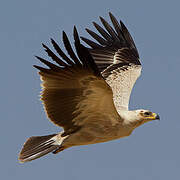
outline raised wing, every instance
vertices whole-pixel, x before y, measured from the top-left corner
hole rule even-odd
[[[120,20],[120,24],[110,12],[109,14],[113,27],[110,26],[108,22],[101,17],[100,18],[104,28],[94,22],[93,23],[94,26],[99,33],[98,34],[88,29],[85,30],[98,42],[95,42],[83,37],[81,37],[83,41],[87,43],[91,47],[89,50],[98,67],[106,81],[111,87],[113,92],[113,97],[115,105],[118,111],[122,109],[128,110],[129,99],[133,87],[135,83],[141,72],[141,65],[139,59],[139,55],[137,49],[133,40],[130,34],[124,24]]]
[[[98,117],[96,121],[100,121],[105,118],[112,117],[109,120],[113,117],[118,115],[113,103],[113,98],[112,91],[108,84],[104,80],[88,50],[82,45],[80,43],[76,28],[74,28],[74,32],[75,46],[78,57],[75,54],[64,31],[63,34],[63,39],[64,45],[70,57],[70,58],[64,53],[53,39],[50,39],[56,51],[63,59],[61,59],[52,52],[48,47],[43,44],[43,46],[48,54],[58,65],[56,65],[44,59],[37,57],[40,61],[49,67],[49,69],[38,66],[33,66],[40,70],[39,73],[43,82],[42,85],[42,99],[47,115],[53,123],[64,128],[65,134],[69,134],[74,132],[80,128],[86,123],[92,120],[91,117]]]

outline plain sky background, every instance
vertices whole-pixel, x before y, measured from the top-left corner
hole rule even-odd
[[[36,179],[87,180],[98,179],[107,180],[112,179],[131,180],[179,180],[180,176],[180,82],[180,48],[179,44],[180,40],[180,2],[177,0],[153,0],[149,1],[141,0],[104,0],[104,1],[92,0],[88,1],[84,0],[69,1],[71,0],[0,0],[0,80],[1,84],[0,89],[0,113],[1,117],[0,132],[0,179],[5,180],[31,180]],[[40,63],[33,57],[36,55],[47,57],[41,45],[42,42],[50,46],[49,40],[52,36],[62,46],[61,38],[62,30],[66,31],[72,41],[72,33],[73,25],[76,25],[80,34],[84,36],[89,37],[84,28],[86,27],[94,29],[91,23],[93,21],[99,22],[98,16],[102,16],[109,21],[108,13],[110,10],[118,20],[122,20],[128,28],[134,39],[140,55],[143,68],[142,75],[136,84],[131,96],[130,109],[144,108],[159,113],[161,120],[148,123],[136,129],[130,137],[106,143],[93,145],[70,148],[56,155],[50,154],[32,162],[28,163],[20,164],[17,159],[18,154],[27,137],[34,135],[45,135],[58,132],[60,129],[48,121],[39,98],[40,86],[40,80],[36,70],[31,65]]]

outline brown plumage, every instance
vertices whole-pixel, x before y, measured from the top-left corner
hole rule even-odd
[[[75,46],[78,57],[75,54],[72,49],[68,39],[64,31],[63,34],[63,41],[66,49],[68,53],[72,59],[68,58],[53,39],[52,42],[59,55],[62,55],[63,60],[56,56],[47,46],[43,45],[43,46],[48,54],[58,65],[56,65],[46,60],[36,56],[40,61],[49,67],[49,69],[35,65],[34,67],[40,70],[39,73],[43,82],[42,87],[41,99],[43,102],[47,115],[52,122],[59,126],[63,127],[64,131],[61,135],[63,137],[70,135],[81,129],[83,125],[86,121],[88,122],[90,118],[94,113],[104,111],[107,113],[114,113],[113,117],[114,116],[118,116],[113,103],[112,90],[103,78],[87,49],[82,45],[80,43],[76,28],[74,28],[74,32]],[[40,151],[47,147],[49,148],[49,152],[58,149],[54,139],[55,135],[54,136],[50,136],[38,137],[29,138],[25,144],[19,156],[19,160],[23,162],[28,161],[35,159],[41,156]],[[47,144],[42,144],[42,148],[33,148],[30,150],[28,150],[34,142],[34,147],[38,146],[40,142],[43,143],[42,139],[44,142],[49,141],[48,146],[44,146]],[[109,102],[107,106],[103,106],[105,102]],[[99,117],[104,119],[104,114]],[[47,151],[42,153],[44,155]],[[33,154],[37,154],[37,157],[35,155]],[[34,155],[31,157],[27,157]]]
[[[73,50],[65,32],[63,32],[63,42],[68,55],[63,52],[55,41],[51,39],[52,44],[58,55],[54,53],[44,43],[43,46],[48,55],[57,64],[54,64],[40,57],[36,56],[38,60],[45,64],[48,68],[35,65],[34,67],[38,69],[42,82],[42,88],[41,99],[45,108],[46,113],[49,119],[55,124],[63,128],[63,131],[57,134],[45,136],[35,136],[28,139],[25,143],[19,155],[20,162],[30,161],[38,158],[50,152],[57,153],[72,146],[86,145],[104,142],[124,137],[129,136],[134,129],[142,124],[151,120],[159,119],[159,116],[147,110],[139,110],[129,111],[128,107],[131,91],[135,83],[141,72],[141,66],[138,53],[133,40],[127,29],[122,22],[118,23],[114,16],[110,12],[110,16],[113,27],[111,27],[101,16],[100,19],[105,29],[94,22],[93,24],[101,36],[87,28],[87,31],[98,43],[83,37],[81,38],[92,48],[86,49],[81,43],[76,29],[74,26],[74,37],[76,54]]]

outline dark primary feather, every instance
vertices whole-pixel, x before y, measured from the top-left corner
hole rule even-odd
[[[67,51],[70,56],[74,61],[76,65],[80,65],[79,59],[77,58],[72,48],[67,36],[65,32],[63,30],[63,39],[64,45]],[[79,41],[78,43],[80,43]]]
[[[54,70],[59,70],[59,66],[56,65],[51,63],[48,61],[38,56],[35,56],[36,58],[46,65],[50,68]]]
[[[81,67],[89,65],[87,67],[94,71],[94,74],[101,76],[97,67],[92,57],[87,49],[81,44],[80,43],[79,36],[77,32],[76,27],[74,27],[74,37],[76,50],[78,55],[79,59],[78,59],[73,50],[70,43],[68,38],[65,32],[63,30],[63,39],[64,45],[67,51],[71,58],[71,59],[67,57],[65,53],[61,50],[57,43],[52,39],[51,40],[52,44],[56,51],[62,58],[63,59],[61,59],[54,54],[45,44],[42,44],[45,49],[45,50],[47,53],[52,59],[52,60],[56,62],[59,66],[56,65],[38,56],[35,56],[36,58],[53,70],[58,70],[60,71],[62,66],[63,67],[66,68],[72,65],[80,66]],[[40,68],[42,68],[42,70],[43,70],[47,69],[35,65],[36,68],[40,70]]]
[[[109,13],[110,18],[113,26],[110,25],[106,20],[101,17],[100,18],[101,22],[104,27],[104,29],[99,25],[97,23],[93,22],[93,24],[96,29],[100,34],[101,35],[99,35],[91,30],[90,29],[86,29],[86,30],[98,43],[83,37],[81,37],[83,41],[87,43],[91,48],[89,50],[102,74],[105,79],[110,73],[111,75],[112,70],[123,67],[124,66],[129,66],[132,64],[140,65],[139,56],[137,49],[133,40],[130,34],[124,24],[120,20],[120,24],[117,20],[112,14],[113,13]]]
[[[101,16],[100,19],[102,23],[113,39],[115,41],[119,41],[118,37],[116,33],[113,29],[108,23],[109,22],[105,21]]]
[[[93,48],[101,48],[101,46],[91,40],[90,40],[86,38],[82,37],[80,38],[90,46]]]
[[[51,38],[51,41],[53,46],[58,54],[69,64],[74,64],[72,62],[60,48],[56,42]]]
[[[107,93],[107,98],[111,103],[113,107],[112,92],[110,88],[104,80],[98,68],[89,52],[87,48],[80,44],[80,40],[75,26],[74,28],[74,33],[75,47],[77,56],[73,50],[66,34],[63,31],[63,39],[64,45],[70,57],[70,58],[63,52],[55,41],[51,39],[53,46],[58,54],[61,58],[57,56],[44,44],[43,46],[48,54],[57,65],[54,64],[40,57],[36,56],[36,58],[46,65],[48,68],[41,67],[36,65],[34,67],[41,71],[38,73],[41,75],[43,90],[41,95],[42,99],[47,115],[50,119],[53,122],[57,125],[63,127],[66,135],[74,132],[81,128],[79,124],[87,117],[85,117],[78,119],[77,116],[83,111],[77,107],[84,107],[83,112],[86,110],[94,112],[99,109],[96,108],[92,109],[85,104],[93,101],[92,107],[96,107],[101,101],[101,96],[97,96],[97,98],[90,98],[95,96],[99,93]],[[90,93],[88,97],[87,97],[86,93]],[[76,118],[78,122],[72,120]],[[87,114],[93,114],[92,112]],[[81,106],[81,101],[83,103]]]
[[[93,69],[93,72],[94,70],[96,76],[100,76],[101,78],[101,73],[100,73],[98,68],[94,61],[94,60],[90,54],[87,48],[86,48],[81,44],[80,43],[79,37],[75,26],[74,28],[74,33],[75,45],[77,52],[79,58],[84,65],[84,66],[88,66],[86,67]]]
[[[102,45],[108,45],[106,40],[105,40],[99,36],[99,35],[92,31],[86,28],[86,31],[92,36],[94,36],[92,37]],[[100,46],[99,45],[99,47],[100,47]]]
[[[58,64],[61,66],[65,66],[66,64],[58,57],[49,49],[46,45],[42,44],[45,49],[45,50],[47,53],[52,59],[53,60]],[[42,59],[42,58],[41,57],[41,59]]]
[[[111,36],[99,25],[97,23],[93,22],[93,24],[98,31],[103,37],[104,38],[108,41],[108,45],[111,41],[112,42]]]

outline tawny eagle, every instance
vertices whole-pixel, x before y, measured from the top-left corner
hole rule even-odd
[[[50,152],[57,153],[67,148],[74,146],[93,144],[109,141],[130,135],[134,129],[144,123],[152,120],[159,119],[158,115],[148,110],[141,109],[132,111],[128,110],[128,106],[131,92],[134,85],[141,72],[141,65],[138,52],[134,42],[130,34],[125,26],[120,20],[120,24],[113,15],[109,13],[112,25],[109,25],[107,21],[100,17],[102,23],[104,28],[94,22],[93,23],[99,34],[87,29],[85,30],[97,41],[95,42],[83,37],[80,38],[90,46],[90,48],[84,47],[80,42],[79,36],[74,26],[74,42],[76,53],[72,48],[67,36],[63,31],[63,42],[68,55],[63,52],[55,41],[51,39],[52,44],[57,53],[57,55],[50,50],[47,46],[43,44],[46,52],[56,64],[50,62],[37,56],[37,58],[49,68],[46,68],[35,65],[34,67],[38,69],[42,82],[42,90],[41,99],[48,117],[54,124],[63,128],[61,133],[44,136],[34,136],[29,138],[25,143],[20,153],[19,158],[20,162],[30,161],[40,157]]]

